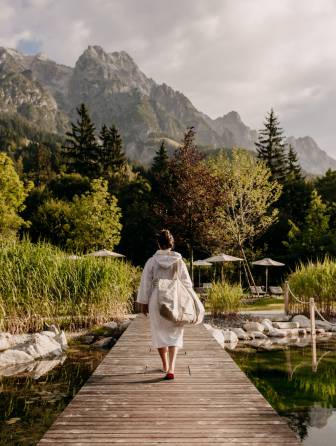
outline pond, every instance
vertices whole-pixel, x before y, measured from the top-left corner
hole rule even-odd
[[[229,352],[234,359],[276,411],[287,420],[292,429],[296,431],[305,446],[335,446],[336,441],[336,338],[320,339],[316,342],[316,358],[314,352],[314,347],[311,343],[303,347],[292,346],[285,350],[269,351],[258,351],[248,348]]]
[[[107,352],[90,349],[84,346],[72,346],[67,351],[67,356],[60,360],[45,361],[35,364],[34,371],[28,371],[26,366],[22,366],[22,371],[17,370],[18,375],[10,377],[0,376],[0,446],[31,446],[36,444],[57,417],[64,409],[102,360]]]

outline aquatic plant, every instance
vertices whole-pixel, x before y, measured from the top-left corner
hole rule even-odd
[[[139,270],[123,260],[104,259],[87,256],[80,256],[74,259],[55,247],[45,243],[34,244],[29,241],[25,241],[6,244],[0,246],[0,330],[8,330],[12,332],[28,331],[42,329],[44,322],[53,323],[70,328],[77,326],[85,326],[121,317],[130,310],[133,302],[133,295],[138,283],[139,275]]]
[[[240,285],[231,285],[225,282],[220,282],[216,283],[212,283],[206,302],[207,309],[215,316],[225,313],[235,313],[240,310],[241,298],[243,294],[242,289]]]
[[[299,299],[303,301],[309,301],[310,298],[314,298],[318,310],[328,316],[336,313],[336,262],[326,257],[323,261],[309,262],[305,264],[301,263],[293,273],[289,276],[288,280],[290,288]],[[301,304],[294,299],[290,293],[289,297],[290,311],[294,313],[308,313],[309,309],[308,305]]]

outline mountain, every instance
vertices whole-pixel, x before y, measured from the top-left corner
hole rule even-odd
[[[78,59],[74,68],[58,64],[42,54],[34,55],[24,55],[15,50],[0,48],[0,113],[16,113],[40,126],[42,130],[64,133],[70,121],[76,119],[76,107],[82,102],[87,104],[98,129],[105,122],[108,126],[113,123],[119,127],[124,140],[127,154],[132,160],[145,164],[149,163],[158,147],[160,139],[165,139],[170,150],[178,146],[187,127],[194,126],[198,143],[202,150],[209,151],[219,147],[230,148],[234,146],[255,150],[254,143],[257,138],[257,132],[244,124],[237,112],[232,111],[214,120],[197,110],[186,96],[165,84],[160,85],[143,73],[129,55],[124,51],[108,53],[99,46],[89,46]],[[296,139],[292,137],[288,139],[297,150],[302,167],[309,172],[320,174],[329,168],[336,169],[336,162],[318,147],[312,138],[308,137]]]

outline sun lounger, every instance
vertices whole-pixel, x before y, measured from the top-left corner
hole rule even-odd
[[[281,287],[282,286],[269,286],[269,293],[272,295],[278,296],[283,295],[283,291]]]
[[[251,286],[249,287],[251,295],[254,296],[264,296],[266,293],[262,288],[261,286]]]

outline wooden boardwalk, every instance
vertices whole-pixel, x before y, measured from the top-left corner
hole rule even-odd
[[[39,445],[114,445],[118,444],[131,445],[204,445],[292,446],[301,444],[284,420],[280,418],[227,353],[220,347],[203,326],[187,327],[185,331],[185,348],[179,351],[175,381],[164,381],[157,352],[149,347],[150,343],[149,323],[144,316],[138,316],[129,327],[83,387],[41,440]]]

